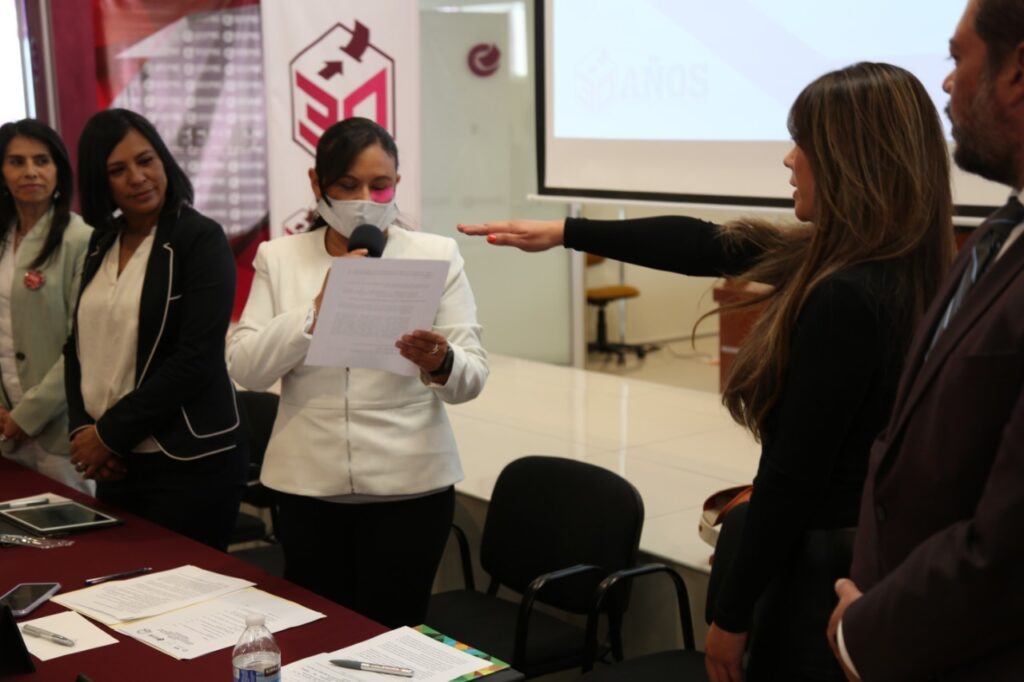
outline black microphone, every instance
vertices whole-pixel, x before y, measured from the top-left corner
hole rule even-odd
[[[353,251],[357,249],[367,249],[369,257],[379,258],[385,248],[386,240],[384,233],[376,226],[369,224],[361,224],[354,229],[348,240],[348,250]]]

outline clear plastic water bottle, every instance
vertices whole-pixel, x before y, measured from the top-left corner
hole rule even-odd
[[[280,682],[281,652],[270,631],[265,625],[265,618],[261,615],[248,615],[246,619],[246,628],[232,652],[234,682]]]

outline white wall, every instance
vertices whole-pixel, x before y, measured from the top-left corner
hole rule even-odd
[[[484,328],[484,345],[491,352],[562,364],[570,362],[571,344],[570,256],[563,249],[533,256],[491,246],[480,238],[465,238],[454,229],[458,222],[485,222],[511,217],[555,217],[564,214],[564,207],[528,203],[525,196],[536,191],[533,80],[527,75],[515,75],[510,68],[510,13],[441,11],[421,2],[422,50],[423,229],[457,238],[478,305],[478,317]],[[471,74],[465,61],[470,49],[478,43],[497,44],[502,51],[500,71],[485,79]],[[530,35],[525,35],[517,49],[533,50]],[[465,1],[445,3],[452,7],[479,4]]]

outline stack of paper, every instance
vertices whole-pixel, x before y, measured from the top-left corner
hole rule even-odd
[[[283,667],[282,676],[292,682],[356,682],[381,679],[377,673],[349,669],[332,664],[331,660],[345,660],[380,664],[410,669],[416,682],[459,682],[471,680],[509,667],[508,664],[442,635],[423,625],[415,629],[403,627],[336,651],[313,656]]]
[[[442,260],[334,258],[316,327],[305,361],[306,365],[379,369],[406,376],[417,376],[420,368],[401,355],[394,344],[400,336],[417,329],[431,329],[437,312],[450,263]]]
[[[218,574],[192,566],[182,567],[122,581],[111,582],[55,596],[52,600],[179,659],[191,659],[233,645],[244,629],[246,616],[253,614],[264,615],[267,628],[276,632],[324,618],[323,614],[254,588],[252,582]]]

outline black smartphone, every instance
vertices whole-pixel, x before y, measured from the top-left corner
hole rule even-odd
[[[14,616],[19,617],[30,613],[59,591],[61,587],[60,583],[53,582],[45,583],[20,583],[0,597],[0,604],[8,606]]]

